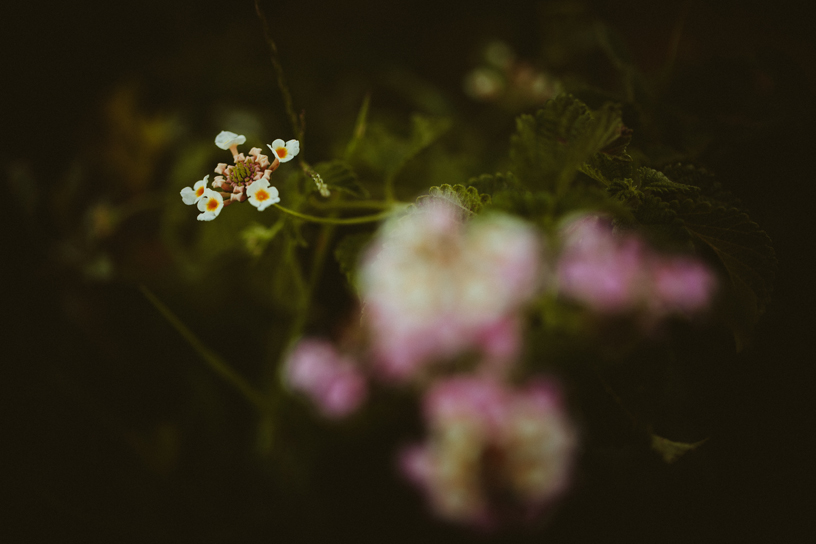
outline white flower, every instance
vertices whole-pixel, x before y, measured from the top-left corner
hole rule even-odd
[[[192,188],[188,187],[183,188],[180,193],[184,203],[188,205],[192,205],[198,202],[203,196],[207,188],[206,186],[208,182],[209,175],[206,175],[203,179],[196,182]]]
[[[232,146],[244,144],[246,140],[245,136],[236,134],[228,131],[223,131],[218,134],[215,140],[215,145],[224,150],[229,150]]]
[[[274,187],[271,187],[267,179],[261,178],[248,186],[246,192],[249,202],[260,211],[262,211],[271,205],[280,201],[278,190]]]
[[[283,139],[276,139],[271,145],[267,144],[270,149],[275,153],[281,162],[287,162],[296,156],[299,152],[299,141],[295,139],[290,140],[284,143]]]
[[[198,215],[197,219],[200,221],[210,221],[219,215],[224,205],[222,196],[217,192],[210,189],[205,189],[203,198],[198,201],[198,208],[202,213]]]

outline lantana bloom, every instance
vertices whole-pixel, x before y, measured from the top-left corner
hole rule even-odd
[[[666,256],[651,250],[640,237],[633,233],[619,234],[614,232],[608,219],[596,216],[585,216],[568,224],[562,231],[563,249],[558,265],[558,288],[562,295],[582,303],[594,311],[605,314],[631,312],[637,310],[652,318],[659,318],[671,313],[692,313],[701,311],[709,307],[716,285],[714,273],[701,261],[690,256]]]
[[[207,186],[209,175],[207,175],[202,179],[195,183],[192,188],[190,187],[185,187],[180,193],[184,203],[188,205],[196,204],[204,195]]]
[[[401,453],[400,464],[403,473],[425,492],[436,514],[446,519],[488,528],[503,522],[532,520],[550,505],[567,487],[577,445],[577,434],[564,409],[559,389],[554,382],[540,378],[521,388],[515,388],[499,381],[471,376],[458,376],[435,383],[426,393],[423,406],[430,437],[425,443],[408,447]]]
[[[512,359],[520,344],[520,320],[514,318],[516,313],[535,293],[541,282],[541,247],[535,231],[520,219],[497,213],[464,222],[459,207],[441,201],[422,206],[409,215],[386,223],[361,264],[361,293],[365,304],[363,316],[371,333],[375,367],[384,378],[405,381],[430,362],[454,357],[463,352],[474,349],[505,359]]]
[[[267,144],[268,146],[278,158],[282,162],[287,162],[293,159],[299,152],[300,148],[298,140],[292,139],[284,143],[284,140],[280,139],[275,139],[272,144]]]
[[[201,213],[196,217],[200,221],[210,221],[216,218],[220,213],[224,206],[223,198],[219,193],[210,189],[205,189],[203,196],[198,202],[198,208]]]
[[[332,344],[324,340],[312,339],[305,339],[300,341],[288,357],[283,369],[284,382],[293,390],[306,394],[317,406],[323,415],[330,418],[341,418],[353,412],[363,403],[367,395],[367,383],[362,373],[351,358],[340,355]]]
[[[407,380],[429,362],[454,357],[464,351],[475,349],[503,359],[512,359],[520,344],[520,320],[515,318],[516,313],[535,293],[541,282],[541,247],[535,231],[520,219],[497,213],[463,222],[460,208],[448,203],[436,202],[421,207],[410,215],[386,223],[364,259],[361,268],[361,291],[365,305],[363,316],[371,332],[375,365],[385,379]]]
[[[247,186],[246,193],[249,203],[254,206],[260,211],[262,211],[271,205],[280,201],[279,194],[277,188],[271,187],[266,178],[262,178]]]

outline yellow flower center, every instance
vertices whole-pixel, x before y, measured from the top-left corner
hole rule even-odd
[[[276,152],[280,159],[285,159],[288,154],[288,150],[284,147],[280,147],[276,149]]]
[[[197,198],[203,195],[205,188],[203,185],[197,189],[195,194]]]
[[[260,202],[264,201],[270,198],[270,197],[269,193],[265,190],[263,189],[259,189],[255,194],[255,199]]]
[[[213,198],[210,198],[207,203],[206,207],[208,212],[209,211],[215,211],[218,207],[218,203],[217,199]]]

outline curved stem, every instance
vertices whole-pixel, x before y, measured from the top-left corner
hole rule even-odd
[[[277,209],[294,217],[304,220],[317,223],[341,225],[360,224],[379,221],[392,215],[395,211],[393,208],[377,214],[350,218],[334,218],[314,216],[300,213],[281,206],[277,204],[273,204]]]
[[[322,202],[312,199],[308,202],[310,206],[323,210],[354,209],[370,209],[385,210],[393,207],[395,205],[384,201],[370,200],[326,202]]]

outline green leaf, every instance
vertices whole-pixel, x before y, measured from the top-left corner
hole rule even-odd
[[[357,117],[352,137],[347,146],[343,156],[345,160],[349,160],[354,156],[357,146],[364,136],[366,131],[367,123],[367,119],[370,103],[371,94],[366,94]]]
[[[764,311],[766,305],[770,300],[776,268],[776,257],[767,234],[741,210],[725,206],[713,206],[708,202],[688,199],[682,202],[673,201],[671,205],[691,235],[701,242],[710,247],[722,263],[729,275],[735,292],[744,310],[748,312],[748,323],[751,327]]]
[[[613,181],[621,179],[633,179],[635,175],[634,163],[629,155],[616,156],[612,156],[605,153],[596,153],[583,164],[579,166],[579,170],[593,179],[605,185],[610,185]]]
[[[314,169],[328,186],[330,190],[342,192],[347,194],[355,198],[364,199],[370,197],[370,193],[360,182],[356,174],[349,164],[343,161],[338,160],[334,160],[320,163],[314,166]]]
[[[491,200],[489,195],[481,194],[473,187],[467,187],[458,184],[453,186],[444,183],[441,187],[431,187],[427,195],[423,195],[417,198],[416,206],[420,207],[435,201],[444,201],[462,210],[465,217],[475,215],[481,212],[486,204],[490,204]]]
[[[662,459],[668,464],[672,464],[681,458],[685,454],[698,448],[708,441],[707,438],[698,442],[692,443],[675,442],[655,434],[651,434],[651,449],[661,455]]]
[[[720,183],[711,172],[703,168],[691,164],[683,163],[676,163],[663,168],[662,171],[668,178],[675,182],[698,187],[700,188],[700,194],[701,198],[714,204],[719,203],[739,208],[741,203],[732,193],[724,189]]]
[[[286,220],[286,217],[280,217],[273,226],[266,227],[256,222],[254,222],[241,232],[241,237],[244,242],[246,251],[254,257],[260,257],[264,252],[269,244],[282,229]]]
[[[345,274],[348,281],[351,286],[356,289],[357,285],[356,279],[357,270],[360,259],[364,250],[369,244],[373,237],[373,233],[357,233],[345,236],[338,244],[335,250],[334,254],[342,272]]]
[[[594,155],[619,138],[623,127],[619,106],[609,103],[594,112],[572,95],[562,94],[546,103],[535,115],[521,115],[516,122],[517,130],[511,139],[510,154],[513,172],[529,187],[541,190],[564,192],[574,177],[577,169]]]
[[[676,182],[668,178],[665,174],[653,169],[645,167],[641,167],[637,169],[637,174],[639,178],[639,185],[643,192],[651,194],[670,195],[692,195],[700,193],[700,188],[697,186]]]
[[[513,173],[509,172],[506,174],[497,173],[493,175],[488,174],[484,174],[478,177],[472,178],[468,181],[468,185],[472,187],[482,194],[493,195],[500,192],[507,191],[524,192],[526,190]]]

